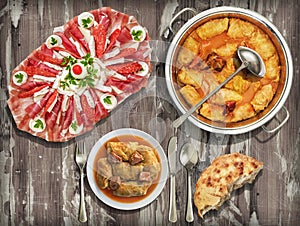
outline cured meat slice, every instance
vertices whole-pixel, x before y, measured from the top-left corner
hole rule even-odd
[[[145,87],[150,73],[150,56],[151,50],[148,42],[150,38],[146,29],[141,26],[134,17],[112,9],[108,6],[88,12],[84,12],[67,22],[62,26],[54,28],[53,33],[35,50],[13,70],[9,86],[9,98],[7,102],[18,128],[48,141],[55,142],[62,142],[67,141],[92,129],[97,122],[109,116],[110,112],[126,98]]]
[[[62,50],[66,51],[74,56],[74,57],[79,58],[80,56],[76,48],[77,47],[73,45],[73,44],[67,37],[63,32],[55,32],[57,33],[53,33],[59,36],[62,40],[63,49],[62,47],[54,47],[54,49],[60,51],[58,50]]]
[[[54,107],[51,112],[46,112],[45,119],[46,123],[48,127],[48,128],[52,130],[54,128],[59,112],[61,108],[62,99],[62,95],[59,95],[55,106]]]
[[[84,38],[84,35],[83,35],[78,27],[77,23],[76,25],[74,20],[74,19],[65,24],[65,34],[81,44],[82,47],[84,48],[85,52],[90,52],[88,44]]]
[[[96,54],[98,58],[101,58],[105,50],[106,37],[106,33],[104,25],[100,24],[93,28],[92,33],[95,39],[96,47]]]

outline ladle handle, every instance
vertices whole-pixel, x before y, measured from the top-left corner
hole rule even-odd
[[[188,191],[187,204],[186,217],[186,221],[189,222],[193,222],[194,220],[193,209],[192,202],[192,198],[191,181],[191,174],[189,170],[188,171]]]
[[[186,113],[182,115],[173,122],[172,125],[174,128],[178,128],[188,117],[192,114],[205,102],[212,96],[217,92],[226,84],[238,73],[243,69],[247,67],[250,64],[246,61],[244,61],[238,69],[221,83],[221,84],[212,91],[200,101],[186,112]]]

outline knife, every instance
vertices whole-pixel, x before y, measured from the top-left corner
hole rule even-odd
[[[175,182],[176,164],[177,144],[177,136],[174,136],[170,138],[168,146],[168,155],[170,174],[170,195],[169,214],[169,221],[172,222],[176,222],[177,220],[176,200],[175,187]]]

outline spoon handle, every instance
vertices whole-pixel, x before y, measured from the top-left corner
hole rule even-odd
[[[244,61],[238,69],[226,79],[218,86],[206,96],[200,101],[195,105],[189,109],[186,113],[182,115],[174,121],[173,122],[172,124],[174,128],[178,128],[188,117],[192,114],[205,102],[212,96],[217,92],[227,83],[239,72],[243,69],[247,67],[249,63],[246,61]]]
[[[171,175],[170,182],[170,198],[169,221],[174,223],[175,222],[177,221],[177,216],[176,205],[175,188],[175,175]]]
[[[188,171],[188,191],[187,204],[186,217],[186,221],[188,222],[192,222],[194,221],[193,208],[192,203],[192,199],[191,182],[191,174],[189,170]]]

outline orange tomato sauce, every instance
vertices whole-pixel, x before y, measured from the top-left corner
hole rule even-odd
[[[93,167],[94,179],[96,182],[98,187],[102,192],[105,195],[109,198],[115,201],[125,203],[132,203],[137,202],[142,200],[151,194],[155,189],[159,181],[160,177],[160,172],[158,177],[157,178],[148,189],[146,194],[141,196],[127,197],[123,197],[117,196],[113,194],[112,190],[106,189],[102,189],[98,183],[97,176],[97,163],[100,158],[105,158],[107,155],[107,151],[106,147],[108,142],[137,142],[140,144],[148,146],[154,149],[155,151],[156,157],[160,163],[160,159],[158,154],[154,147],[148,142],[142,138],[137,136],[129,135],[123,135],[111,139],[101,146],[96,155],[93,163]]]

